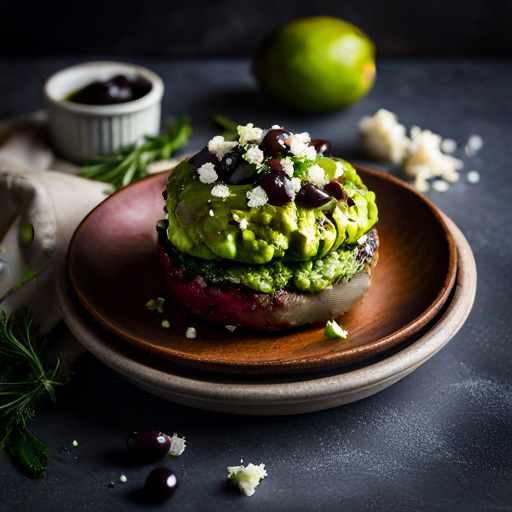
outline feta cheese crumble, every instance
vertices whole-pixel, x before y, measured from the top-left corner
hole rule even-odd
[[[197,332],[196,334],[196,329],[193,327],[188,327],[186,333],[186,337],[190,339],[196,338]]]
[[[244,218],[240,221],[239,226],[242,231],[248,228],[248,222],[246,218]]]
[[[224,156],[227,153],[239,143],[236,141],[226,141],[223,136],[216,136],[208,142],[208,149],[210,153],[215,154],[220,161]]]
[[[467,178],[468,182],[472,184],[475,184],[479,182],[480,180],[480,175],[477,171],[473,170],[469,172],[468,171]]]
[[[472,156],[483,147],[483,138],[478,135],[471,135],[468,139],[465,149],[466,153],[468,156]]]
[[[443,139],[440,146],[442,151],[447,154],[452,154],[457,148],[457,144],[455,140],[447,138],[448,139]]]
[[[169,455],[173,456],[177,456],[181,455],[184,451],[186,447],[186,444],[185,437],[182,438],[178,437],[177,433],[174,433],[172,437],[171,438],[171,443],[169,451]]]
[[[305,144],[309,144],[311,142],[311,138],[309,133],[307,132],[301,132],[303,133],[295,134],[295,137],[300,141]]]
[[[307,146],[305,150],[300,156],[300,158],[301,158],[314,161],[316,159],[317,155],[316,149],[312,146]]]
[[[441,152],[440,146],[442,139],[439,135],[435,134],[429,130],[421,130],[418,126],[411,127],[411,141],[403,165],[405,174],[414,180],[414,185],[418,190],[423,191],[428,190],[429,186],[426,180],[431,178],[438,177],[448,182],[454,182],[459,179],[459,175],[457,171],[463,166],[463,162],[449,155],[446,155]]]
[[[261,141],[263,134],[263,129],[256,127],[254,127],[253,123],[248,123],[247,125],[243,126],[238,125],[237,130],[239,137],[239,143],[244,145],[250,142],[255,142],[259,144]]]
[[[252,164],[255,164],[257,168],[261,168],[264,158],[264,154],[262,150],[255,146],[250,146],[247,150],[243,157],[247,161]]]
[[[405,127],[398,123],[397,115],[385,109],[379,109],[374,116],[364,116],[359,123],[359,128],[363,138],[363,147],[369,157],[379,160],[388,160],[396,164],[401,163],[406,154],[409,143]]]
[[[262,479],[268,475],[264,464],[256,465],[249,463],[247,467],[239,466],[228,467],[228,478],[231,482],[233,484],[238,486],[241,493],[246,496],[252,496],[255,491],[255,487],[257,487]]]
[[[290,180],[294,193],[298,193],[302,186],[300,178],[296,177],[292,178]]]
[[[214,163],[208,162],[199,167],[197,171],[199,176],[200,181],[205,184],[212,184],[218,179],[218,175],[215,169]]]
[[[236,330],[236,326],[234,325],[227,325],[225,326],[228,331],[233,332]]]
[[[315,185],[321,186],[327,183],[328,179],[326,178],[324,169],[317,164],[313,164],[307,171],[308,180]]]
[[[291,136],[290,147],[290,151],[294,156],[299,157],[304,154],[307,148],[306,144],[305,144],[294,135]]]
[[[281,160],[281,164],[283,168],[283,170],[287,175],[288,177],[292,178],[294,173],[294,166],[293,162],[290,157],[287,157]]]
[[[265,191],[261,186],[257,186],[252,190],[247,192],[248,203],[247,203],[249,207],[258,207],[263,205],[268,202],[268,197]]]
[[[229,188],[227,185],[219,184],[213,187],[211,192],[212,196],[216,197],[223,198],[223,199],[229,197],[230,193]]]
[[[445,181],[437,179],[432,182],[432,187],[435,191],[440,192],[444,192],[448,190],[449,188],[449,184]]]
[[[344,166],[341,162],[337,161],[336,162],[336,167],[335,178],[339,178],[339,177],[343,176],[345,170]]]

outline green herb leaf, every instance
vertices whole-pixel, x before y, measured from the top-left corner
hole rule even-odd
[[[69,374],[63,367],[59,357],[54,368],[48,369],[42,364],[41,351],[44,345],[44,340],[37,339],[32,314],[29,309],[24,308],[16,311],[7,319],[4,311],[0,309],[0,449],[8,449],[14,459],[28,475],[35,477],[43,476],[48,457],[48,446],[33,436],[27,428],[27,421],[35,419],[35,405],[46,394],[55,402],[55,388],[68,382]]]
[[[108,157],[103,156],[95,157],[91,160],[89,166],[85,167],[81,175],[87,178],[112,184],[116,191],[148,176],[147,166],[154,161],[169,159],[171,155],[188,142],[192,132],[191,124],[186,116],[182,116],[163,134],[159,136],[145,136],[145,142],[138,146],[134,145],[122,148],[115,155]]]
[[[233,141],[238,139],[238,129],[237,131],[238,126],[235,122],[223,116],[219,115],[212,115],[212,121],[217,125],[224,129],[223,136],[225,140],[229,141]]]

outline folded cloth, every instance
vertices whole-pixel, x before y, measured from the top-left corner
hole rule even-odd
[[[4,141],[0,148],[0,305],[7,315],[19,307],[31,306],[41,334],[47,333],[62,319],[53,294],[56,275],[64,261],[72,234],[83,218],[113,190],[109,184],[93,181],[73,175],[80,169],[56,159],[44,136],[44,121],[39,118],[30,118],[0,125],[0,141]],[[18,240],[21,228],[33,229],[33,239],[29,246],[22,248]],[[56,172],[47,168],[58,169],[66,172]]]

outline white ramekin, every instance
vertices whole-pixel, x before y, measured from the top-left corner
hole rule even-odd
[[[126,63],[103,61],[97,61],[78,64],[60,71],[49,77],[44,86],[44,92],[48,105],[49,132],[55,151],[62,157],[76,163],[86,163],[91,157],[111,155],[121,147],[136,143],[145,135],[157,135],[160,129],[161,103],[164,90],[163,82],[159,76],[146,68]],[[87,105],[75,103],[65,100],[68,96],[95,81],[104,82],[120,74],[132,79],[139,75],[150,81],[152,88],[145,96],[133,101],[110,105]]]

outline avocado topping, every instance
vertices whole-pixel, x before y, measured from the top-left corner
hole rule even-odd
[[[227,142],[221,137],[214,137],[206,147],[191,158],[180,163],[170,175],[166,188],[168,219],[167,237],[180,254],[189,276],[201,275],[207,282],[231,281],[265,293],[285,288],[304,292],[316,292],[341,280],[350,278],[364,266],[353,253],[359,239],[371,229],[378,219],[374,193],[367,190],[351,164],[327,155],[328,142],[318,139],[312,141],[306,133],[294,135],[279,127],[264,131],[249,125],[239,128],[239,142]]]

